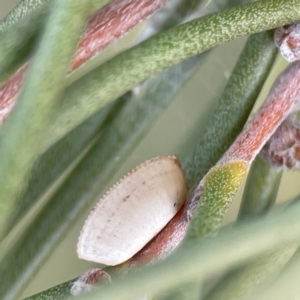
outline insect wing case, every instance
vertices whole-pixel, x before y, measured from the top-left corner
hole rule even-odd
[[[184,176],[178,159],[174,156],[168,156],[166,157],[159,157],[145,162],[132,171],[110,189],[108,193],[103,197],[87,219],[80,235],[77,250],[79,258],[108,265],[117,265],[129,259],[148,243],[175,215],[186,200],[187,189]]]

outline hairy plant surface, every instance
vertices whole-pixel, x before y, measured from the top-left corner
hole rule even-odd
[[[300,81],[299,42],[300,0],[167,0],[24,0],[0,22],[0,297],[5,300],[24,299],[113,299],[193,299],[217,300],[250,299],[296,299],[300,294],[295,274],[300,271],[299,249],[300,225],[299,186],[293,185],[295,198],[286,195],[284,204],[277,204],[282,175],[286,169],[296,170],[300,164]],[[177,169],[181,164],[189,193],[169,220],[156,220],[169,214],[160,211],[149,220],[150,209],[143,209],[143,191],[147,191],[156,199],[168,198],[172,190],[165,183],[170,182],[167,171],[141,167],[128,173],[132,167],[146,159],[173,154]],[[104,242],[126,250],[125,239],[135,254],[127,260],[117,265],[100,267],[94,263],[80,263],[76,255],[77,238],[88,212],[101,200],[83,228],[84,236],[105,236]],[[230,226],[222,227],[229,207],[247,178],[238,216]],[[122,199],[100,200],[106,189],[127,173],[126,180],[118,181],[118,189],[127,194]],[[146,232],[152,238],[135,248]],[[159,232],[151,232],[158,222],[166,224]],[[99,224],[99,233],[86,234],[95,229],[89,224]],[[80,244],[90,254],[88,239]],[[283,65],[287,68],[279,75],[278,65]],[[98,207],[105,218],[97,220]],[[52,254],[62,252],[60,262]],[[277,50],[291,63],[288,67]],[[121,207],[111,211],[112,204]],[[48,271],[48,265],[53,265],[54,270]],[[113,187],[110,193],[114,194],[117,188]],[[142,175],[136,178],[137,169]],[[139,201],[131,202],[137,196]]]

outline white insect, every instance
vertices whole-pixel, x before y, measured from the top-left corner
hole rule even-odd
[[[178,159],[174,156],[167,156],[152,159],[145,162],[129,173],[109,190],[107,194],[103,197],[87,219],[80,235],[77,248],[79,258],[108,265],[117,265],[129,259],[140,250],[157,234],[162,230],[165,226],[176,214],[186,200],[187,188],[184,176]]]

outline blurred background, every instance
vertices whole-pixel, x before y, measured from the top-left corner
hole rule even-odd
[[[213,109],[222,91],[246,40],[245,37],[216,48],[211,51],[189,82],[183,87],[164,115],[160,117],[156,123],[120,170],[104,189],[106,190],[116,181],[138,164],[145,160],[159,155],[179,153],[188,141],[190,135],[197,130],[201,130],[202,125],[206,123],[208,113]],[[86,215],[78,220],[77,224],[52,255],[48,261],[25,291],[24,296],[40,291],[67,280],[78,276],[94,264],[78,260],[76,253],[76,245],[78,236]],[[300,193],[300,174],[296,172],[285,172],[279,192],[278,198],[280,202],[291,199]],[[140,24],[138,29],[107,49],[100,59],[104,59],[125,48],[132,43],[144,25]],[[264,87],[255,109],[257,108],[266,96],[275,78],[288,65],[283,59],[279,57],[276,64],[271,73],[270,77]],[[229,223],[235,220],[238,211],[239,203],[242,192],[242,187],[238,195],[228,211],[225,223]],[[21,1],[19,0],[0,0],[0,20]],[[87,208],[87,215],[93,206]]]

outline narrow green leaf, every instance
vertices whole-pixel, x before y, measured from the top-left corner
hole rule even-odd
[[[218,229],[222,222],[225,213],[234,196],[247,174],[249,166],[247,162],[241,161],[236,161],[234,162],[229,162],[225,165],[212,168],[205,177],[203,183],[203,190],[201,200],[195,213],[198,218],[193,218],[188,230],[187,239],[192,239],[206,235]]]
[[[0,204],[0,235],[2,234],[4,225],[16,202],[16,200],[24,189],[33,163],[39,154],[41,153],[43,141],[54,112],[58,107],[60,103],[60,97],[64,88],[65,78],[69,65],[70,59],[86,20],[88,3],[83,4],[82,1],[60,0],[56,0],[53,5],[45,31],[41,40],[27,79],[20,96],[17,104],[11,116],[4,126],[1,137],[0,152],[0,197],[2,202]]]
[[[70,281],[69,281],[56,286],[50,289],[44,291],[38,294],[28,297],[27,297],[23,300],[62,300],[66,299],[67,300],[70,296],[70,291],[72,287],[73,283],[75,279]]]
[[[6,233],[8,233],[28,211],[52,186],[66,170],[91,141],[93,139],[102,132],[101,126],[105,120],[111,118],[110,114],[116,115],[118,110],[125,104],[127,97],[122,97],[121,101],[118,101],[104,108],[98,112],[72,131],[65,137],[55,144],[44,153],[39,158],[35,163],[33,167],[28,185],[24,194],[18,201],[10,217],[6,226]]]
[[[268,0],[259,1],[207,16],[184,24],[163,32],[132,48],[122,53],[110,60],[69,86],[64,95],[60,111],[50,128],[51,134],[45,142],[45,147],[59,138],[106,103],[115,99],[151,75],[155,74],[191,56],[209,49],[215,46],[243,35],[260,31],[294,21],[300,18],[300,0]]]
[[[299,272],[300,264],[299,260],[300,256],[299,246],[293,256],[284,267],[282,271],[276,279],[271,282],[268,286],[264,286],[257,291],[248,295],[244,297],[245,300],[256,299],[260,300],[265,299],[279,300],[284,299],[291,300],[296,299],[299,295],[299,286],[297,282],[297,275]],[[299,202],[299,197],[296,198],[281,205],[280,208],[282,209],[291,208],[295,203]],[[290,247],[297,248],[297,245],[299,245],[298,241]]]
[[[236,268],[226,274],[220,283],[217,284],[203,300],[238,300],[242,299],[247,295],[262,286],[264,286],[272,281],[279,273],[295,252],[297,246],[296,244],[279,251],[271,251],[259,257],[253,262],[248,263],[247,265]],[[257,299],[256,297],[251,299]],[[272,297],[267,299],[273,299]]]
[[[257,156],[252,165],[249,173],[243,195],[239,212],[238,219],[242,219],[247,217],[251,217],[256,214],[260,214],[265,213],[271,209],[276,201],[277,195],[281,180],[282,175],[282,171],[278,168],[273,166],[268,162],[261,157],[262,156]]]
[[[176,287],[171,290],[163,295],[156,298],[154,299],[163,300],[181,300],[185,299],[192,300],[198,300],[200,299],[201,291],[201,285],[199,277],[197,281],[198,282],[188,282],[187,284]]]

